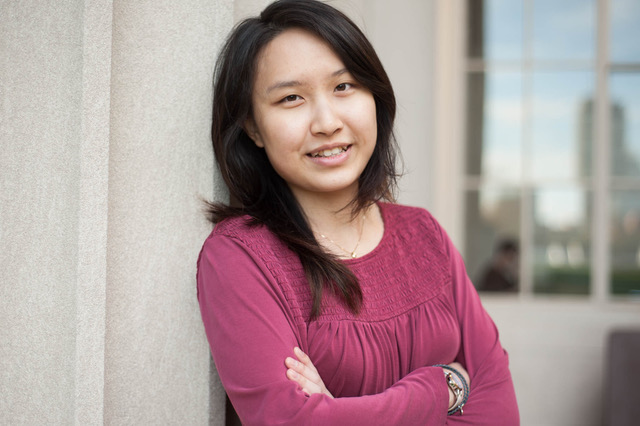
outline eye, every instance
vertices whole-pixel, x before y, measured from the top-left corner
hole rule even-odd
[[[301,97],[297,95],[288,95],[281,100],[281,102],[286,103],[293,102],[297,101],[301,99]]]
[[[353,87],[354,86],[350,83],[342,83],[338,85],[337,85],[335,89],[337,91],[345,91]]]

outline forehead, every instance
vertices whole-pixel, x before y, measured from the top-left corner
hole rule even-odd
[[[258,56],[255,80],[256,90],[264,89],[278,81],[294,81],[309,83],[321,78],[330,78],[333,73],[344,68],[344,64],[328,43],[316,36],[304,30],[298,29],[288,29],[277,36],[265,46]]]

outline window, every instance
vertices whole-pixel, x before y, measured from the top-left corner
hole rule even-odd
[[[604,299],[614,295],[640,295],[640,42],[640,1],[630,0],[466,0],[467,35],[465,69],[466,80],[463,186],[465,208],[463,250],[470,276],[481,290],[521,291],[525,293],[591,295]]]

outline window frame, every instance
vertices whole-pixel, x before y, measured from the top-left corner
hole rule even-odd
[[[483,66],[482,59],[471,59],[467,57],[467,2],[463,0],[436,0],[435,75],[436,80],[434,103],[437,116],[435,123],[431,187],[434,205],[433,212],[447,230],[460,252],[465,253],[464,237],[465,233],[464,214],[466,210],[466,194],[469,189],[479,189],[483,183],[480,177],[467,175],[465,168],[467,120],[466,111],[467,77],[470,72],[479,72],[491,68]],[[636,297],[629,295],[613,295],[611,287],[611,238],[609,224],[611,213],[611,195],[617,190],[631,189],[640,191],[640,180],[613,177],[611,173],[610,124],[609,114],[610,104],[609,79],[613,71],[640,72],[640,64],[610,63],[610,16],[611,0],[596,0],[596,49],[592,69],[594,79],[595,113],[593,123],[593,175],[579,183],[581,187],[593,193],[591,231],[590,284],[588,296],[535,294],[533,290],[533,260],[531,251],[533,235],[532,194],[536,186],[530,182],[520,182],[521,208],[520,225],[521,237],[520,288],[517,297],[522,299],[539,298],[567,298],[598,303],[606,303],[614,301],[637,301]],[[524,14],[531,13],[530,2],[526,0]],[[575,63],[576,69],[581,69],[580,63]]]

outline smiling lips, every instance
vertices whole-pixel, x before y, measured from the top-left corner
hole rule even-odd
[[[336,148],[322,150],[314,153],[308,154],[312,157],[317,158],[322,158],[331,157],[339,154],[346,151],[350,147],[348,146],[344,146],[340,147],[334,147]]]

